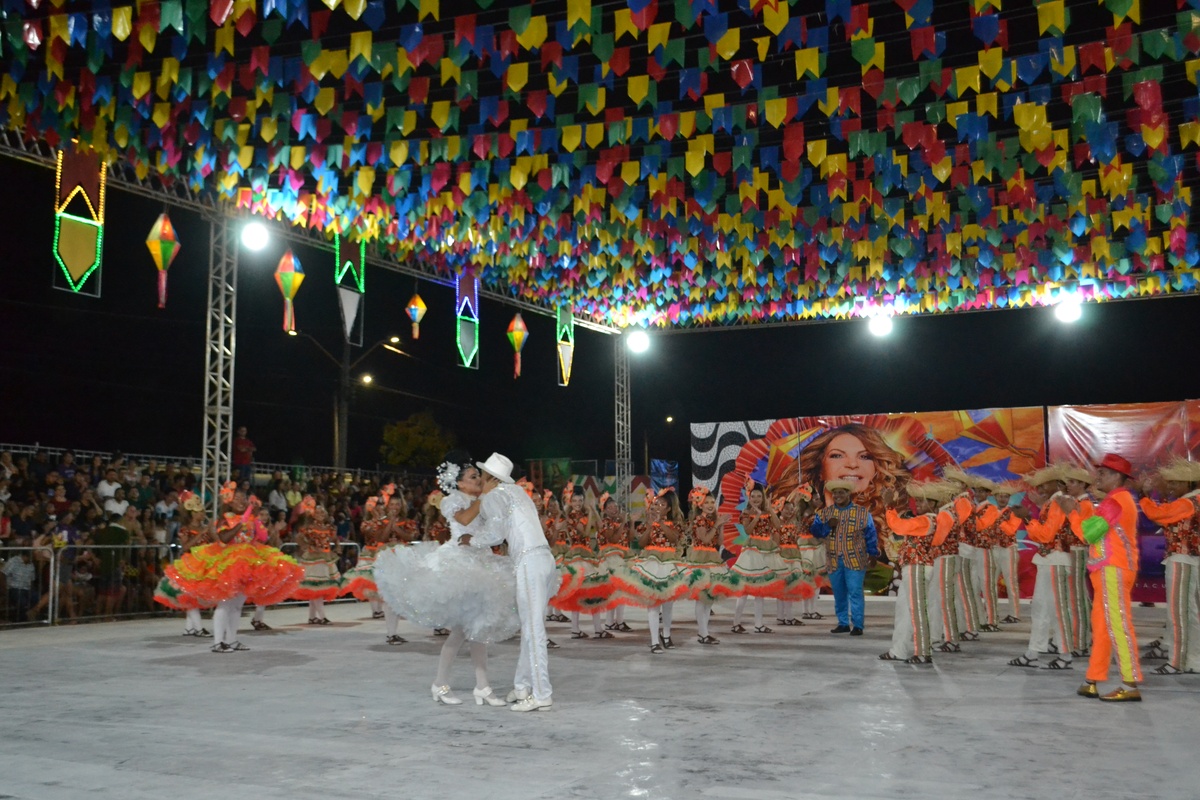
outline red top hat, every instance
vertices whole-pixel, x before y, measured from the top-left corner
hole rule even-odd
[[[1132,465],[1127,459],[1114,453],[1107,453],[1096,466],[1110,469],[1128,477],[1132,477]]]

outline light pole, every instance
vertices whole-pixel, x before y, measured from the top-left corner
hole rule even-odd
[[[342,471],[347,467],[349,416],[349,401],[352,390],[351,373],[361,362],[377,348],[381,347],[399,355],[412,357],[397,346],[401,339],[397,336],[391,336],[380,340],[364,350],[357,359],[351,360],[351,344],[343,340],[342,358],[337,358],[331,353],[317,340],[309,334],[293,330],[290,335],[303,337],[312,342],[320,352],[339,368],[339,380],[334,396],[334,467]]]

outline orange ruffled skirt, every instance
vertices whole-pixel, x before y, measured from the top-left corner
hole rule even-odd
[[[304,571],[295,560],[275,548],[256,543],[235,544],[229,545],[214,543],[195,548],[165,568],[166,578],[177,588],[203,606],[216,604],[243,594],[249,604],[270,605],[286,600],[304,576]]]

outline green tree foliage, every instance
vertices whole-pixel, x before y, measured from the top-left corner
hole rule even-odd
[[[383,443],[380,449],[382,456],[388,464],[411,469],[430,468],[436,466],[446,452],[454,447],[456,440],[454,433],[443,429],[429,410],[411,414],[407,419],[397,421],[386,426],[383,432]]]

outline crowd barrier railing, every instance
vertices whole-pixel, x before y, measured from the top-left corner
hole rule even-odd
[[[50,624],[56,609],[57,593],[49,590],[56,585],[57,575],[55,554],[52,547],[51,546],[5,547],[0,550],[0,584],[4,588],[0,593],[0,628],[44,624]],[[30,579],[28,587],[24,586],[26,576]],[[23,564],[9,564],[15,559]]]

